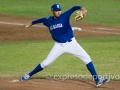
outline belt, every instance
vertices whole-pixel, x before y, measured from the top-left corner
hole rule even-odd
[[[64,41],[61,42],[57,41],[55,42],[62,43],[71,42],[74,38],[74,37],[68,40]]]

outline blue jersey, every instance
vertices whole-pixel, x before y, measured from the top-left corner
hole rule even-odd
[[[52,37],[56,42],[64,43],[68,41],[69,43],[74,36],[71,25],[70,24],[70,15],[76,10],[78,10],[82,8],[81,6],[75,6],[73,7],[67,11],[63,13],[56,19],[55,20],[53,16],[51,16],[48,18],[43,18],[36,20],[32,22],[32,25],[39,23],[43,23],[44,25],[48,27]]]

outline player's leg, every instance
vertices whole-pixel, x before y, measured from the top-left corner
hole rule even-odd
[[[99,83],[99,78],[94,66],[90,57],[82,47],[77,43],[75,39],[74,38],[70,45],[67,46],[66,52],[71,54],[83,61],[86,65],[87,69],[89,70],[93,77],[97,85],[98,81]],[[106,79],[102,82],[105,82],[109,79]],[[72,48],[72,49],[71,50],[71,48]],[[98,86],[99,86],[99,85],[98,84]]]
[[[60,56],[64,53],[64,49],[63,48],[60,44],[56,42],[53,47],[46,59],[40,64],[37,65],[36,68],[29,73],[22,77],[21,80],[23,81],[27,80],[32,76],[40,71],[41,71],[45,68],[47,67],[53,62]]]
[[[67,54],[68,53],[69,53],[83,61],[86,65],[92,61],[90,57],[84,49],[79,45],[75,39],[73,39],[72,42],[68,43],[68,44],[65,50]]]

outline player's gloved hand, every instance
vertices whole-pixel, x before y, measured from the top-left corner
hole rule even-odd
[[[27,28],[33,25],[32,24],[30,21],[30,23],[26,23],[24,26]]]
[[[77,11],[76,13],[75,20],[77,21],[81,20],[85,17],[86,13],[87,12],[81,11]]]

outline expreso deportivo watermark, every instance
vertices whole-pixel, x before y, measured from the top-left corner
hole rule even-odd
[[[85,80],[91,79],[89,80],[93,79],[94,80],[92,76],[92,75],[87,74],[83,75],[61,75],[55,74],[57,75],[46,74],[45,77],[47,79],[61,80],[82,80],[87,79]],[[120,80],[120,75],[119,75],[105,74],[103,75],[98,75],[99,78],[104,78],[102,79],[107,78],[108,78],[112,80]],[[94,76],[95,78],[97,77],[95,76]]]

